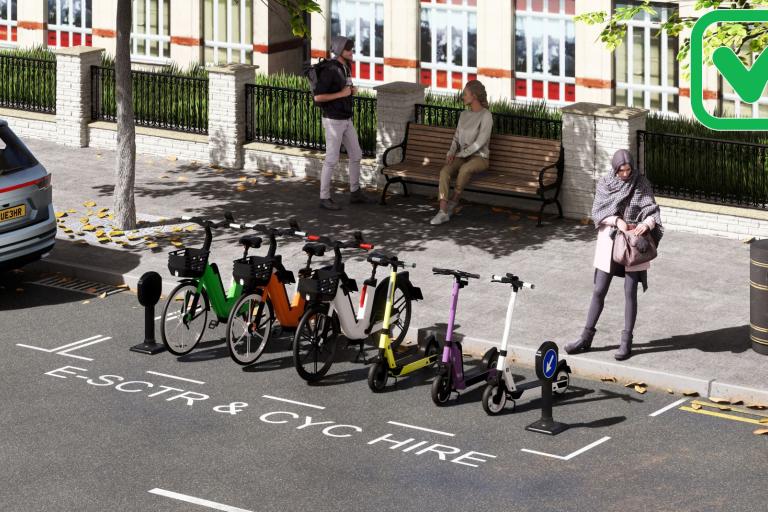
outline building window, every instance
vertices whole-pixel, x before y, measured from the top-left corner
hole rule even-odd
[[[15,45],[17,38],[17,0],[0,0],[0,46],[7,45]]]
[[[205,60],[206,64],[219,65],[235,62],[251,64],[253,60],[253,0],[204,0],[204,18]]]
[[[554,103],[561,104],[575,101],[575,31],[573,19],[575,11],[575,0],[516,0],[515,27],[515,98],[528,100],[541,99]]]
[[[92,46],[91,14],[92,0],[48,0],[48,22],[47,45],[56,48],[83,45]]]
[[[170,0],[133,0],[133,27],[131,35],[131,42],[132,58],[141,60],[167,62],[170,57]]]
[[[421,83],[434,89],[451,90],[461,90],[466,82],[477,77],[477,0],[421,0],[420,41]]]
[[[355,60],[352,70],[352,76],[362,82],[379,83],[384,80],[383,40],[384,36],[384,0],[333,0],[331,6],[331,36],[339,35],[355,40]]]
[[[615,73],[616,79],[615,104],[656,110],[666,112],[678,112],[679,100],[679,71],[677,61],[679,42],[678,38],[669,36],[664,32],[659,34],[660,24],[666,21],[676,7],[665,4],[653,4],[657,14],[653,16],[643,11],[627,23],[627,32],[625,41],[615,52]],[[617,3],[616,7],[626,7],[633,4]]]

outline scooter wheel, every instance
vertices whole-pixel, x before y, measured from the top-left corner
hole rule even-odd
[[[559,398],[563,396],[567,391],[569,387],[570,376],[569,372],[564,369],[560,369],[556,374],[552,382],[553,390],[553,395]]]
[[[438,375],[433,381],[431,389],[431,394],[433,402],[438,406],[442,406],[449,400],[451,391],[451,384],[449,376],[442,376]]]
[[[370,367],[368,374],[368,384],[370,389],[375,393],[381,392],[385,389],[388,375],[388,369],[385,362],[379,361]]]
[[[503,389],[499,389],[498,385],[488,384],[483,392],[482,403],[484,411],[489,415],[494,416],[499,414],[504,410],[507,400],[507,396]]]

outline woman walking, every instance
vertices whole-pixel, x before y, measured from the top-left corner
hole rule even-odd
[[[639,236],[649,231],[657,247],[663,234],[660,211],[647,178],[636,170],[631,154],[626,150],[619,150],[614,155],[612,161],[613,172],[601,178],[598,183],[591,215],[598,232],[594,263],[594,289],[585,327],[579,339],[566,344],[564,348],[568,354],[588,351],[596,332],[596,325],[604,306],[604,301],[613,277],[624,277],[625,302],[624,327],[619,348],[614,356],[618,361],[630,357],[637,310],[637,285],[642,282],[644,293],[647,288],[647,272],[651,262],[644,263],[631,267],[624,267],[612,261],[613,239],[617,230]]]

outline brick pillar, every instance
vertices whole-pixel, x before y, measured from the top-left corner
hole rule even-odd
[[[717,108],[720,88],[718,81],[719,71],[712,65],[704,67],[703,78],[703,102],[707,111],[711,113]],[[680,95],[679,96],[679,114],[689,117],[693,117],[690,94],[690,80],[685,78],[683,75],[682,63],[678,62]],[[706,10],[696,10],[694,4],[681,2],[679,7],[680,17],[700,17]],[[680,33],[680,41],[690,37],[692,30],[687,28]]]
[[[514,97],[513,88],[513,62],[512,49],[514,45],[514,2],[477,2],[477,56],[478,78],[485,85],[488,96],[493,99],[506,99]]]
[[[240,169],[243,165],[243,146],[245,138],[245,85],[254,82],[256,66],[243,64],[231,64],[221,67],[209,68],[208,121],[210,162],[214,165],[218,165],[229,168]]]
[[[576,98],[578,102],[592,102],[604,104],[612,104],[614,84],[613,73],[614,54],[606,49],[599,39],[601,25],[588,25],[584,23],[575,23],[575,48]],[[609,13],[613,11],[612,0],[596,0],[586,1],[575,1],[575,14],[579,15],[594,11],[604,11]],[[620,49],[627,50],[623,44]]]
[[[105,53],[114,57],[116,52],[116,24],[117,0],[100,0],[92,3],[92,29],[93,43],[94,47],[104,48]]]
[[[102,54],[104,50],[100,48],[81,46],[76,46],[56,51],[57,66],[56,77],[56,120],[58,141],[68,146],[83,147],[88,146],[88,131],[87,126],[91,119],[91,66],[100,64]]]
[[[48,4],[47,0],[24,0],[17,3],[18,37],[17,41],[20,48],[27,48],[46,45],[46,32],[48,16]],[[8,2],[8,9],[10,9],[10,2]]]
[[[317,0],[322,12],[311,12],[310,17],[311,48],[310,53],[311,59],[317,59],[323,57],[327,58],[330,57],[330,38],[331,0]]]
[[[565,216],[569,218],[580,219],[590,216],[597,180],[612,170],[611,161],[616,150],[626,149],[637,158],[637,131],[645,129],[647,110],[641,109],[580,102],[562,108],[563,119],[562,136],[565,164],[563,183],[561,191],[561,200]]]
[[[171,42],[170,55],[171,59],[182,68],[202,62],[203,37],[202,28],[202,0],[170,0],[170,7],[171,17],[170,30]]]
[[[386,149],[394,145],[401,143],[404,138],[406,125],[409,121],[415,121],[415,105],[424,102],[425,92],[425,86],[409,82],[393,82],[376,87],[377,101],[377,145],[376,149],[377,161],[382,166],[381,156]],[[400,157],[399,150],[392,153],[390,157],[394,162]]]
[[[419,83],[420,51],[420,17],[421,11],[420,2],[416,0],[389,0],[384,3],[384,79],[388,82],[401,81],[415,83]]]

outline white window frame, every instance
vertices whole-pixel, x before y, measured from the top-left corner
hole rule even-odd
[[[376,57],[376,9],[378,5],[384,10],[386,0],[332,0],[331,9],[338,3],[344,3],[344,7],[355,6],[351,11],[355,14],[348,16],[350,9],[339,9],[333,13],[338,15],[341,33],[339,35],[346,37],[346,22],[352,19],[355,24],[355,59],[353,64],[355,68],[355,81],[364,86],[372,86],[384,83],[384,79],[380,80],[375,80],[375,68],[377,64],[384,66],[383,52],[381,57]],[[370,30],[370,55],[362,55],[361,50],[360,36],[361,30],[360,19],[365,19],[369,22]],[[370,68],[369,79],[360,79],[360,63],[368,63]]]
[[[204,46],[213,50],[213,62],[206,62],[205,65],[217,65],[226,64],[232,62],[232,55],[233,51],[240,51],[240,62],[247,62],[246,57],[250,52],[250,62],[253,62],[253,32],[251,35],[251,41],[247,40],[244,28],[246,25],[246,2],[251,2],[251,12],[254,12],[253,0],[241,0],[239,8],[240,26],[240,42],[236,42],[232,41],[232,22],[233,4],[232,0],[226,0],[226,13],[228,14],[226,22],[226,40],[221,40],[218,33],[219,27],[219,4],[218,0],[214,0],[212,5],[213,39],[204,41]],[[227,62],[223,63],[218,62],[220,49],[226,49],[227,53]],[[254,28],[253,21],[251,21],[252,33]]]
[[[87,45],[87,35],[92,35],[92,27],[87,26],[87,0],[81,0],[81,21],[80,26],[74,25],[74,0],[55,0],[55,16],[56,22],[47,26],[49,32],[54,30],[56,34],[56,41],[54,45],[47,44],[51,48],[61,48],[61,37],[62,33],[69,33],[69,46],[73,46],[73,34],[79,34],[81,38],[81,45]],[[63,24],[62,22],[62,6],[68,6],[69,24]],[[99,0],[92,0],[91,7],[93,10],[93,4]]]
[[[451,34],[454,25],[446,25],[447,32],[447,48],[446,63],[437,63],[437,34],[438,28],[434,20],[437,12],[444,11],[448,14],[458,12],[465,14],[461,18],[461,24],[458,28],[462,31],[462,62],[466,64],[468,60],[469,15],[475,13],[475,22],[477,26],[477,6],[455,5],[451,3],[437,3],[436,0],[431,0],[430,4],[420,1],[420,16],[428,15],[431,39],[431,62],[424,61],[420,58],[419,68],[431,70],[431,81],[430,88],[437,91],[444,91],[455,92],[452,83],[451,76],[447,77],[446,88],[437,86],[437,71],[444,71],[449,74],[456,73],[462,73],[462,85],[468,81],[468,74],[477,76],[478,68],[465,65],[457,66],[453,64],[453,48]],[[421,83],[421,73],[419,73],[419,83]],[[474,60],[477,64],[477,54]]]
[[[627,29],[626,37],[624,42],[627,46],[626,69],[627,74],[622,80],[616,75],[616,90],[627,90],[627,107],[640,107],[651,110],[651,93],[661,93],[661,108],[657,111],[673,114],[679,113],[668,110],[669,95],[679,95],[679,85],[650,85],[651,59],[651,32],[654,30],[658,31],[661,24],[667,21],[670,9],[667,5],[657,5],[653,7],[660,13],[661,22],[652,21],[649,13],[642,11],[643,20],[632,20],[625,22]],[[630,82],[634,72],[634,49],[633,38],[635,29],[643,31],[644,60],[643,64],[644,74],[643,78],[644,84],[637,84]],[[668,84],[670,78],[668,74],[668,37],[665,32],[658,36],[660,40],[661,75],[659,80],[663,84]],[[643,105],[634,105],[634,92],[643,92]],[[614,60],[614,67],[618,56]]]
[[[526,49],[526,72],[519,72],[514,69],[514,80],[525,79],[527,94],[523,96],[515,95],[515,99],[526,101],[539,101],[544,100],[550,104],[560,106],[573,103],[565,100],[565,84],[572,84],[575,88],[576,80],[575,76],[569,77],[565,75],[566,59],[566,43],[567,25],[569,21],[573,24],[573,15],[566,14],[566,0],[544,0],[542,11],[532,11],[532,2],[529,0],[526,4],[526,10],[515,10],[515,38],[517,29],[517,18],[530,19],[540,19],[546,22],[554,21],[559,22],[560,39],[559,50],[560,54],[559,75],[553,75],[548,72],[549,64],[549,32],[544,31],[545,39],[543,43],[542,62],[545,72],[533,72],[533,38],[530,31],[525,31]],[[559,83],[559,100],[553,100],[547,99],[549,82]],[[543,81],[543,98],[535,98],[532,94],[532,81]],[[558,13],[549,12],[549,2],[557,2],[561,5]],[[574,42],[576,32],[574,27]]]
[[[170,52],[170,43],[171,39],[170,34],[163,34],[164,26],[165,7],[163,0],[156,0],[158,8],[158,34],[151,34],[149,18],[151,10],[151,5],[153,0],[133,0],[132,5],[132,15],[133,25],[131,35],[131,60],[139,62],[143,62],[155,64],[166,64],[170,63],[170,55],[165,55],[164,48],[164,43],[168,43]],[[139,32],[139,26],[137,2],[145,2],[145,7],[144,32]],[[151,55],[151,42],[158,42],[158,56]],[[142,39],[144,42],[144,52],[140,54],[138,46]],[[172,20],[169,11],[169,32]]]
[[[12,40],[12,31],[17,27],[18,21],[13,18],[13,11],[12,0],[8,0],[7,7],[7,14],[6,18],[0,18],[0,25],[6,26],[6,39],[0,39],[0,47],[18,47],[18,42]],[[17,12],[18,10],[18,2],[17,4]]]

